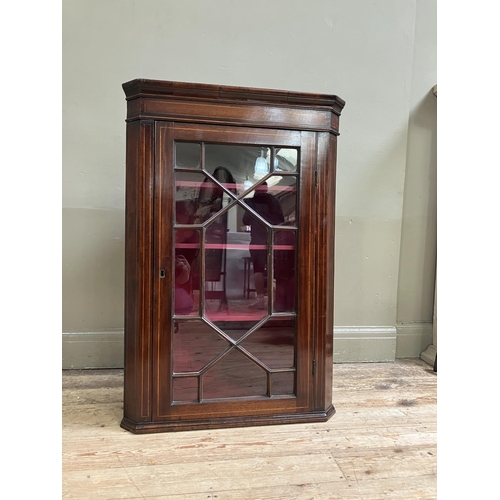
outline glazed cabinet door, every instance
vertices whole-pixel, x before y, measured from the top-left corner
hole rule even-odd
[[[157,121],[155,125],[153,308],[153,362],[152,395],[153,421],[170,423],[172,427],[202,427],[222,421],[236,425],[245,425],[278,415],[292,417],[311,411],[313,398],[313,368],[315,281],[315,217],[316,211],[315,132],[185,124]]]

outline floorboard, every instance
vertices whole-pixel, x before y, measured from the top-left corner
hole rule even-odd
[[[422,500],[437,498],[437,375],[430,366],[417,359],[386,363],[334,364],[334,403],[337,413],[326,423],[288,425],[140,435],[134,435],[118,427],[122,418],[123,370],[62,371],[62,411],[62,490],[64,499],[107,499],[237,500],[312,499],[375,500],[379,499]]]

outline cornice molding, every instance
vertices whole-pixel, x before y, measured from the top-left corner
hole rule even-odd
[[[345,104],[344,100],[335,95],[297,92],[279,90],[206,84],[142,79],[134,79],[122,85],[127,101],[141,97],[154,97],[159,98],[180,97],[196,99],[238,102],[254,102],[262,104],[274,104],[322,107],[329,107],[333,113],[340,115]]]

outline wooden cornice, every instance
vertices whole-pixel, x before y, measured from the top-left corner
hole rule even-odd
[[[188,122],[227,125],[319,131],[325,131],[338,135],[339,116],[346,102],[334,95],[293,92],[278,90],[167,81],[144,79],[136,79],[122,84],[128,102],[127,121],[139,120],[170,120],[180,122]]]
[[[262,104],[276,104],[330,107],[333,112],[339,116],[346,102],[336,95],[294,92],[279,90],[206,84],[140,79],[134,79],[122,85],[128,101],[140,97],[190,97],[198,99],[209,99],[229,101],[250,101]]]

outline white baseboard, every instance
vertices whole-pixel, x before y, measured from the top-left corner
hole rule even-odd
[[[397,329],[397,336],[396,357],[399,358],[420,357],[422,352],[426,350],[433,342],[433,337],[432,322],[422,322],[420,323],[398,323],[396,327]]]
[[[410,323],[399,324],[395,327],[365,326],[348,326],[334,327],[334,363],[359,362],[391,362],[397,358],[420,357],[430,364],[434,363],[435,349],[432,353],[432,323]],[[70,369],[123,368],[124,354],[123,329],[114,331],[66,333],[62,333],[62,369]]]
[[[123,330],[114,330],[116,331],[65,333],[62,334],[62,369],[91,369],[114,368],[123,368],[124,364],[124,335]]]
[[[389,326],[343,326],[334,328],[334,363],[359,362],[392,362],[395,360],[396,348],[396,328]]]

